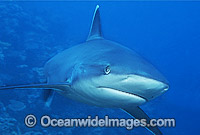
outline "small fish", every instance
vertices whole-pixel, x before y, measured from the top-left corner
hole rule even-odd
[[[26,108],[26,105],[22,102],[14,100],[9,100],[10,104],[9,103],[8,108],[12,110],[13,111],[20,111]]]

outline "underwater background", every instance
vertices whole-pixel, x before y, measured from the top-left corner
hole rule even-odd
[[[166,93],[140,107],[152,118],[176,118],[176,128],[160,128],[164,135],[185,135],[192,134],[196,135],[200,134],[199,125],[200,120],[199,116],[200,112],[200,31],[200,2],[137,2],[124,2],[120,1],[116,2],[112,1],[108,2],[70,2],[54,1],[48,2],[44,1],[32,2],[21,1],[17,2],[12,1],[8,2],[0,1],[0,86],[11,85],[41,83],[46,81],[43,72],[43,67],[46,62],[55,55],[63,50],[85,41],[88,35],[91,22],[94,10],[98,3],[100,8],[103,36],[107,39],[115,41],[136,51],[148,60],[163,73],[170,83],[170,89]],[[101,108],[80,103],[66,98],[58,94],[54,98],[50,108],[44,108],[44,102],[41,90],[33,89],[35,90],[10,90],[0,91],[0,134],[5,135],[44,135],[54,135],[83,134],[94,135],[92,134],[107,135],[113,134],[120,135],[152,135],[149,131],[141,127],[130,130],[123,128],[51,128],[43,128],[38,124],[32,128],[25,127],[24,118],[29,114],[34,114],[39,118],[44,115],[49,115],[56,118],[86,118],[89,114],[93,117],[97,115],[102,118],[107,114],[111,118],[131,118],[130,116],[119,109]]]

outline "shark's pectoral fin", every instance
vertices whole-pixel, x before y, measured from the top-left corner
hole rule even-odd
[[[0,90],[16,89],[31,89],[35,88],[49,90],[49,89],[53,89],[57,91],[63,91],[66,87],[70,87],[70,84],[64,83],[57,83],[53,84],[35,84],[25,85],[11,86],[0,87]]]
[[[135,107],[131,108],[130,107],[126,107],[121,109],[125,110],[128,114],[129,114],[135,118],[136,119],[146,119],[146,123],[150,123],[150,119],[146,113],[139,107]],[[150,127],[146,127],[149,131],[156,135],[162,135],[162,132],[157,128],[159,127],[155,127],[149,126]]]
[[[66,83],[59,83],[57,84],[36,84],[26,85],[12,86],[0,87],[0,90],[16,89],[31,89],[36,88],[45,90],[44,91],[44,96],[45,104],[48,108],[49,107],[52,101],[55,91],[59,91],[62,92],[66,90],[70,87],[70,85]]]
[[[102,38],[101,25],[100,16],[99,9],[99,5],[97,5],[94,13],[92,22],[89,35],[87,39],[87,41],[95,39],[99,39]]]

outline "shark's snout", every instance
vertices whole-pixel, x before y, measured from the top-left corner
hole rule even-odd
[[[157,82],[158,84],[155,88],[149,89],[149,92],[147,93],[151,93],[149,95],[151,96],[147,96],[148,101],[149,100],[154,99],[154,98],[159,96],[167,91],[168,91],[169,87],[169,85],[165,83],[157,81],[159,82]]]
[[[119,75],[111,74],[109,75],[103,76],[97,79],[93,80],[93,82],[96,82],[96,86],[97,88],[112,89],[118,92],[118,91],[133,95],[144,99],[147,101],[151,100],[157,97],[166,92],[169,88],[169,86],[167,82],[159,81],[155,79],[150,78],[140,75],[133,74],[125,75]]]
[[[138,75],[133,74],[131,75],[124,76],[122,77],[121,75],[121,81],[118,80],[118,82],[116,81],[112,81],[112,84],[108,86],[113,89],[128,93],[144,98],[147,102],[148,101],[157,97],[166,92],[169,88],[169,87],[168,83],[160,81],[150,78]],[[116,78],[120,76],[114,76],[116,77],[112,77],[112,78]],[[118,83],[115,83],[116,82]]]
[[[165,84],[163,90],[164,92],[168,90],[169,89],[169,85],[167,84]]]
[[[128,76],[127,80],[124,80],[128,83],[125,85],[130,85],[131,88],[132,86],[131,92],[145,98],[147,101],[155,98],[166,92],[169,88],[169,87],[168,83],[159,81],[151,78],[149,78],[142,76],[133,75],[129,77]]]

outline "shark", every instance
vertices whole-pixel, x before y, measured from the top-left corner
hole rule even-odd
[[[94,14],[88,38],[84,43],[79,44],[67,49],[50,59],[44,66],[44,70],[47,82],[42,84],[36,84],[12,86],[8,86],[0,87],[0,90],[13,89],[25,89],[38,88],[44,90],[44,98],[47,106],[51,106],[50,105],[56,92],[68,98],[88,104],[108,108],[120,108],[136,119],[146,119],[149,123],[150,118],[139,106],[157,97],[166,92],[169,88],[169,84],[166,78],[150,63],[134,51],[116,42],[105,39],[102,34],[100,12],[97,4]],[[149,126],[144,128],[147,128],[152,134],[159,135],[163,134],[158,127]]]

